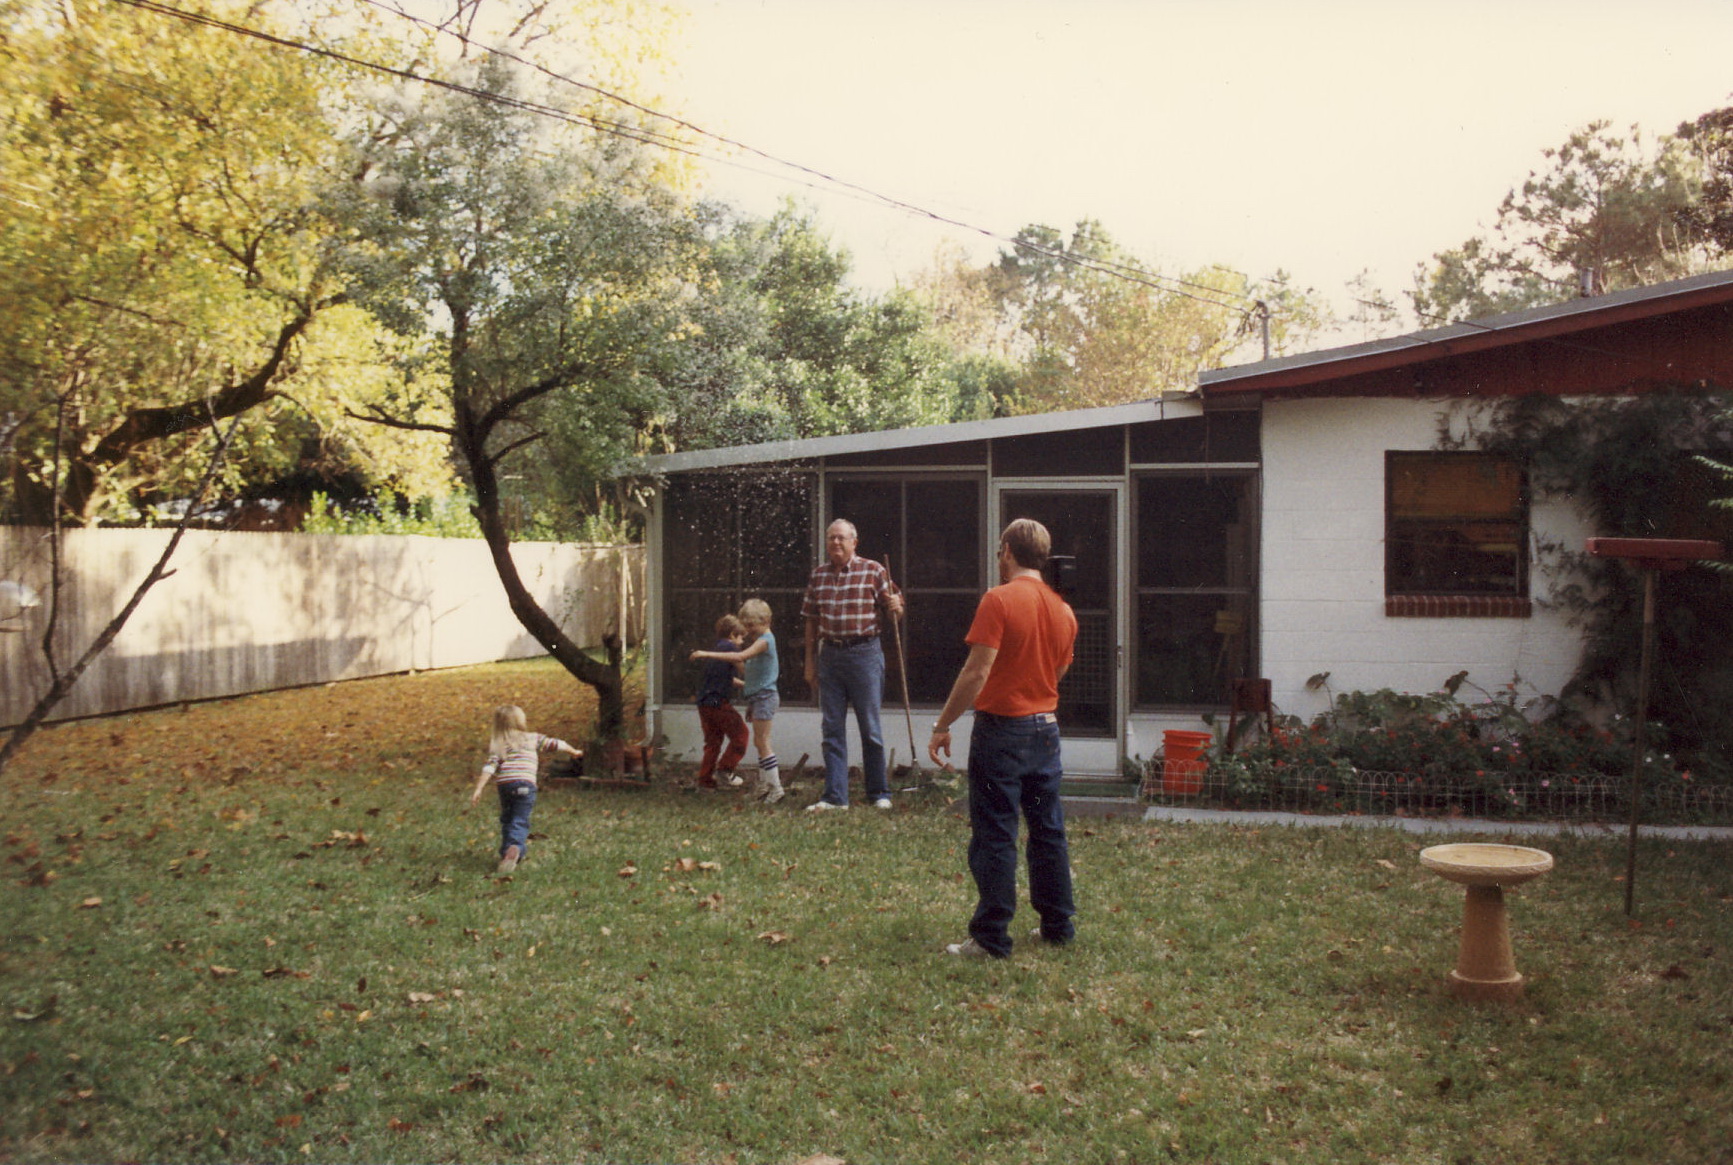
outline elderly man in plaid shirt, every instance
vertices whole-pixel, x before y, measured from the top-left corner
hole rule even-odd
[[[812,571],[802,605],[805,628],[805,680],[819,692],[822,714],[822,750],[825,768],[825,790],[820,800],[807,807],[810,812],[848,808],[847,711],[853,705],[862,746],[862,762],[868,796],[875,808],[891,809],[880,715],[885,664],[880,640],[880,611],[895,617],[904,607],[883,564],[856,556],[858,532],[852,523],[838,518],[826,529],[826,561]]]

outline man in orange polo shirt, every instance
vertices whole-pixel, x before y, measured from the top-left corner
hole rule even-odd
[[[1027,855],[1031,901],[1042,922],[1036,936],[1051,944],[1066,944],[1074,937],[1074,905],[1063,810],[1059,794],[1062,771],[1057,710],[1059,681],[1071,664],[1078,623],[1069,605],[1041,577],[1052,546],[1048,530],[1033,519],[1018,519],[1002,532],[998,556],[1001,584],[984,594],[965,640],[971,648],[928,742],[932,763],[946,766],[951,749],[950,726],[971,706],[975,711],[967,766],[971,836],[967,859],[980,896],[967,941],[947,946],[947,953],[968,957],[1007,957],[1013,948],[1008,928],[1016,907],[1016,847],[1019,811],[1028,824]]]

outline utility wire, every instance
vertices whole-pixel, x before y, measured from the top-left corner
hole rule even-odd
[[[534,68],[564,82],[592,92],[727,145],[748,151],[777,165],[811,176],[800,184],[816,190],[840,188],[842,193],[979,235],[993,241],[1044,255],[1058,262],[1249,316],[1256,310],[1183,290],[1186,286],[1252,303],[1249,297],[1110,261],[1086,258],[958,220],[727,138],[591,85],[562,76],[502,50],[474,46]],[[712,154],[661,131],[586,114],[578,114],[365,59],[319,45],[311,44],[152,0],[114,0],[134,8],[334,60],[341,63],[444,89],[477,99],[593,129],[642,144],[768,176],[729,157]],[[391,14],[426,25],[430,23],[401,10],[364,0]],[[473,45],[465,35],[436,25],[428,25]]]
[[[375,8],[452,37],[465,45],[528,67],[552,79],[615,102],[649,116],[669,121],[675,126],[797,172],[825,185],[801,182],[813,189],[837,188],[879,204],[982,235],[994,241],[1032,250],[1052,258],[1182,296],[1187,294],[1178,288],[1190,288],[1199,292],[1253,302],[1253,298],[1222,289],[1148,271],[1140,267],[1104,259],[1082,257],[1007,236],[951,218],[794,161],[785,159],[743,142],[712,131],[681,118],[641,104],[619,94],[557,72],[506,50],[478,43],[461,31],[427,20],[383,0],[361,0]],[[1235,305],[1193,295],[1187,297],[1245,313]],[[713,159],[731,165],[730,159]]]
[[[431,27],[472,46],[535,69],[554,79],[598,95],[720,143],[752,153],[776,165],[808,175],[800,184],[819,190],[837,188],[850,197],[870,201],[969,232],[1076,267],[1241,314],[1243,332],[1255,316],[1267,309],[1263,302],[1246,295],[1162,275],[1110,259],[1089,258],[1001,233],[944,215],[752,147],[597,87],[562,75],[503,50],[476,44],[466,36],[375,0],[363,0],[386,12]],[[736,159],[705,152],[694,144],[648,127],[579,114],[369,60],[151,0],[115,0],[132,7],[382,73],[609,134],[639,143],[770,177],[764,171],[741,165]],[[1631,357],[1554,336],[1547,343],[1628,363]],[[1472,320],[1455,321],[1416,309],[1415,315],[1494,334],[1501,330]],[[1181,289],[1189,288],[1250,303],[1248,308]],[[1367,306],[1383,306],[1358,299]]]
[[[277,46],[324,57],[349,65],[429,85],[481,100],[612,134],[643,144],[685,153],[703,160],[718,160],[683,142],[652,130],[587,115],[569,113],[553,107],[503,95],[401,68],[363,59],[325,47],[295,40],[200,13],[180,9],[152,0],[112,0],[138,9],[254,39]]]

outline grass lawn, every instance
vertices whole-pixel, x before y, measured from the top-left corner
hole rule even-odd
[[[494,813],[461,813],[493,704],[524,702],[533,728],[580,739],[589,709],[558,670],[537,662],[360,682],[62,726],[38,735],[0,781],[5,889],[0,895],[0,1158],[15,1161],[796,1162],[819,1152],[861,1162],[1700,1162],[1733,1159],[1733,872],[1724,843],[1644,843],[1635,922],[1622,914],[1623,842],[1555,840],[1556,870],[1510,896],[1515,953],[1529,993],[1512,1007],[1469,1007],[1446,994],[1463,892],[1418,867],[1419,839],[1387,831],[1183,826],[1074,818],[1070,830],[1080,909],[1078,943],[1060,950],[1025,942],[1008,962],[963,962],[941,954],[963,931],[974,898],[963,864],[968,830],[939,793],[909,796],[892,813],[803,814],[816,784],[767,811],[728,793],[550,788],[541,795],[530,858],[510,879],[493,875]]]

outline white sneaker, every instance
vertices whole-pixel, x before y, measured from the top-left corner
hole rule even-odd
[[[761,800],[765,805],[775,804],[785,797],[786,792],[782,787],[777,787],[769,790],[762,796]]]
[[[744,784],[744,779],[739,773],[731,773],[726,783],[732,787],[738,787]]]
[[[874,808],[882,810],[890,810],[892,807],[892,803],[889,797],[880,797],[872,802]]]
[[[984,947],[971,937],[960,943],[949,944],[944,948],[948,955],[974,959],[987,959],[996,957]]]
[[[809,805],[805,811],[810,812],[846,811],[849,806],[831,803],[823,800],[819,800]]]

